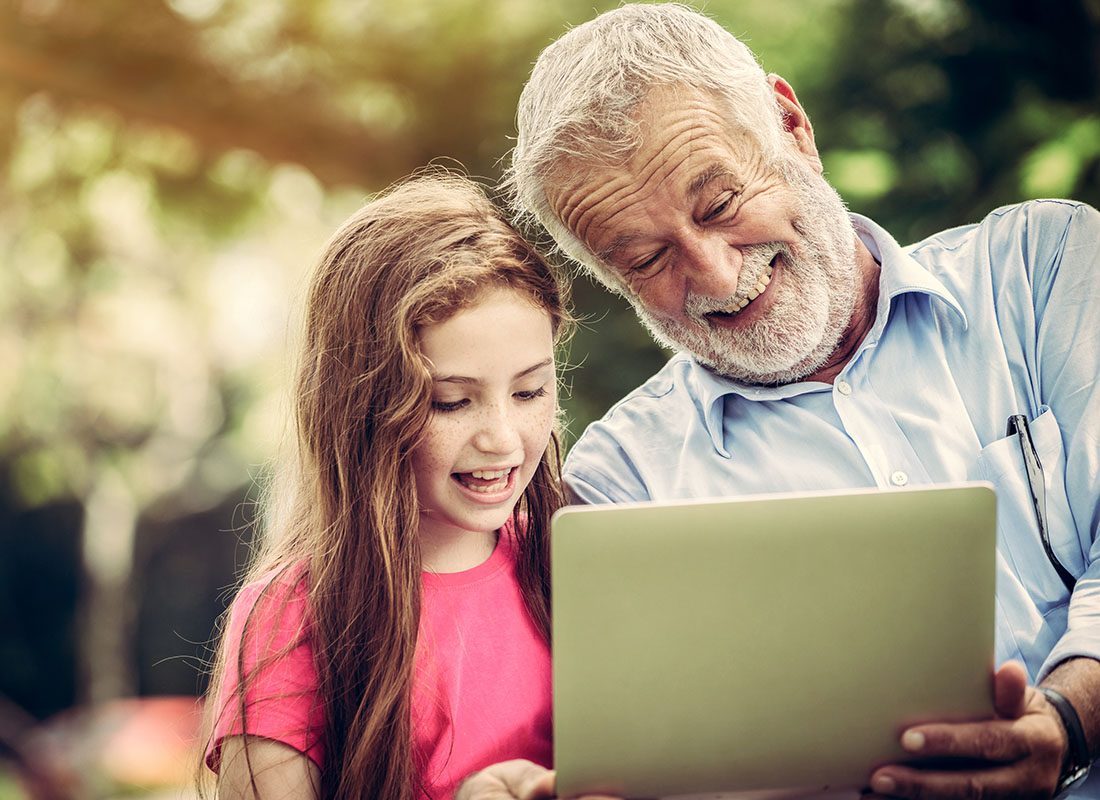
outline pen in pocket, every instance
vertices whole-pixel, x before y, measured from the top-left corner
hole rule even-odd
[[[1008,417],[1006,435],[1010,436],[1015,435],[1018,439],[1022,453],[1034,510],[1043,547],[1049,561],[1068,590],[1072,592],[1076,580],[1060,561],[1054,552],[1049,537],[1046,514],[1045,481],[1042,465],[1034,445],[1026,415],[1015,414]]]

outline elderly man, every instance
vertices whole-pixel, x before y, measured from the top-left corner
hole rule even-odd
[[[1081,780],[1100,746],[1100,544],[1100,214],[1084,205],[1046,200],[996,210],[979,224],[950,230],[903,250],[883,228],[847,209],[824,178],[809,119],[789,84],[761,70],[750,50],[712,21],[679,5],[627,5],[569,31],[541,55],[520,100],[518,137],[508,180],[520,210],[543,224],[564,251],[630,302],[658,341],[681,352],[586,431],[566,460],[566,483],[580,502],[613,502],[984,479],[995,483],[999,498],[995,703],[999,718],[984,723],[919,725],[903,733],[902,746],[917,756],[969,756],[954,769],[884,766],[868,777],[872,792],[896,797],[1100,797],[1100,782]],[[1033,444],[1042,463],[1050,553],[1043,548],[1021,446]]]

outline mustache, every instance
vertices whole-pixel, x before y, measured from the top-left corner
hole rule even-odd
[[[741,247],[742,264],[735,293],[725,298],[717,298],[698,295],[693,290],[688,291],[684,304],[685,313],[694,318],[701,318],[708,313],[727,312],[738,307],[739,303],[746,298],[779,255],[785,256],[787,263],[792,263],[792,256],[788,244],[779,242],[769,242]]]

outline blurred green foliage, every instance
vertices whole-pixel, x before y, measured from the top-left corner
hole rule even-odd
[[[0,5],[0,470],[1,547],[30,534],[30,511],[76,503],[79,521],[70,529],[88,593],[117,618],[116,644],[150,623],[137,581],[173,543],[204,542],[219,562],[165,572],[206,592],[232,581],[234,547],[212,547],[194,527],[234,540],[248,516],[233,512],[274,451],[283,427],[293,313],[310,263],[332,229],[370,193],[431,160],[456,164],[492,184],[510,144],[516,100],[532,61],[565,28],[617,4],[608,0],[155,0],[16,0]],[[904,243],[946,226],[974,221],[996,205],[1040,195],[1067,195],[1100,204],[1100,2],[1008,0],[710,0],[705,10],[754,47],[766,68],[790,80],[811,117],[828,176],[855,209],[879,220]],[[660,366],[665,358],[620,301],[581,278],[573,290],[584,325],[573,340],[565,401],[571,436]],[[7,619],[35,622],[18,563],[0,567],[0,601]],[[0,677],[0,691],[42,712],[52,709],[27,683],[35,677],[28,670]],[[57,697],[91,697],[93,677],[62,671],[48,677],[67,686]],[[193,653],[197,648],[180,640],[176,652],[151,653],[131,643],[116,656],[121,662]],[[25,629],[9,622],[0,649],[10,653],[35,647]],[[103,688],[106,695],[143,688],[136,679]],[[84,643],[79,660],[90,671],[94,644]],[[55,651],[34,652],[36,659],[65,664]]]
[[[855,210],[871,215],[905,244],[945,227],[977,221],[995,206],[1041,196],[1069,196],[1095,204],[1100,200],[1100,7],[1094,0],[1063,0],[1051,3],[995,0],[882,2],[878,0],[852,0],[848,21],[838,32],[835,55],[806,103],[818,124],[818,140],[828,172]]]

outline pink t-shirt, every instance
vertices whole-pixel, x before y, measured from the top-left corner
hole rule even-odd
[[[449,798],[457,784],[470,773],[498,761],[523,757],[549,768],[552,758],[551,721],[551,680],[549,647],[528,615],[516,580],[514,543],[510,524],[503,529],[497,546],[487,562],[461,573],[422,573],[423,597],[412,699],[413,762],[428,764],[423,780],[429,798]],[[247,733],[290,744],[324,769],[323,712],[318,703],[304,579],[300,571],[280,579],[292,592],[281,615],[279,592],[270,592],[258,608],[244,656],[245,670],[251,670],[260,655],[289,648],[287,654],[262,669],[248,694]],[[229,618],[226,641],[230,653],[239,652],[242,625],[268,579],[244,587],[235,600]],[[234,707],[219,717],[206,763],[217,772],[222,739],[243,732]],[[235,663],[229,663],[219,708],[233,702],[238,676]]]

